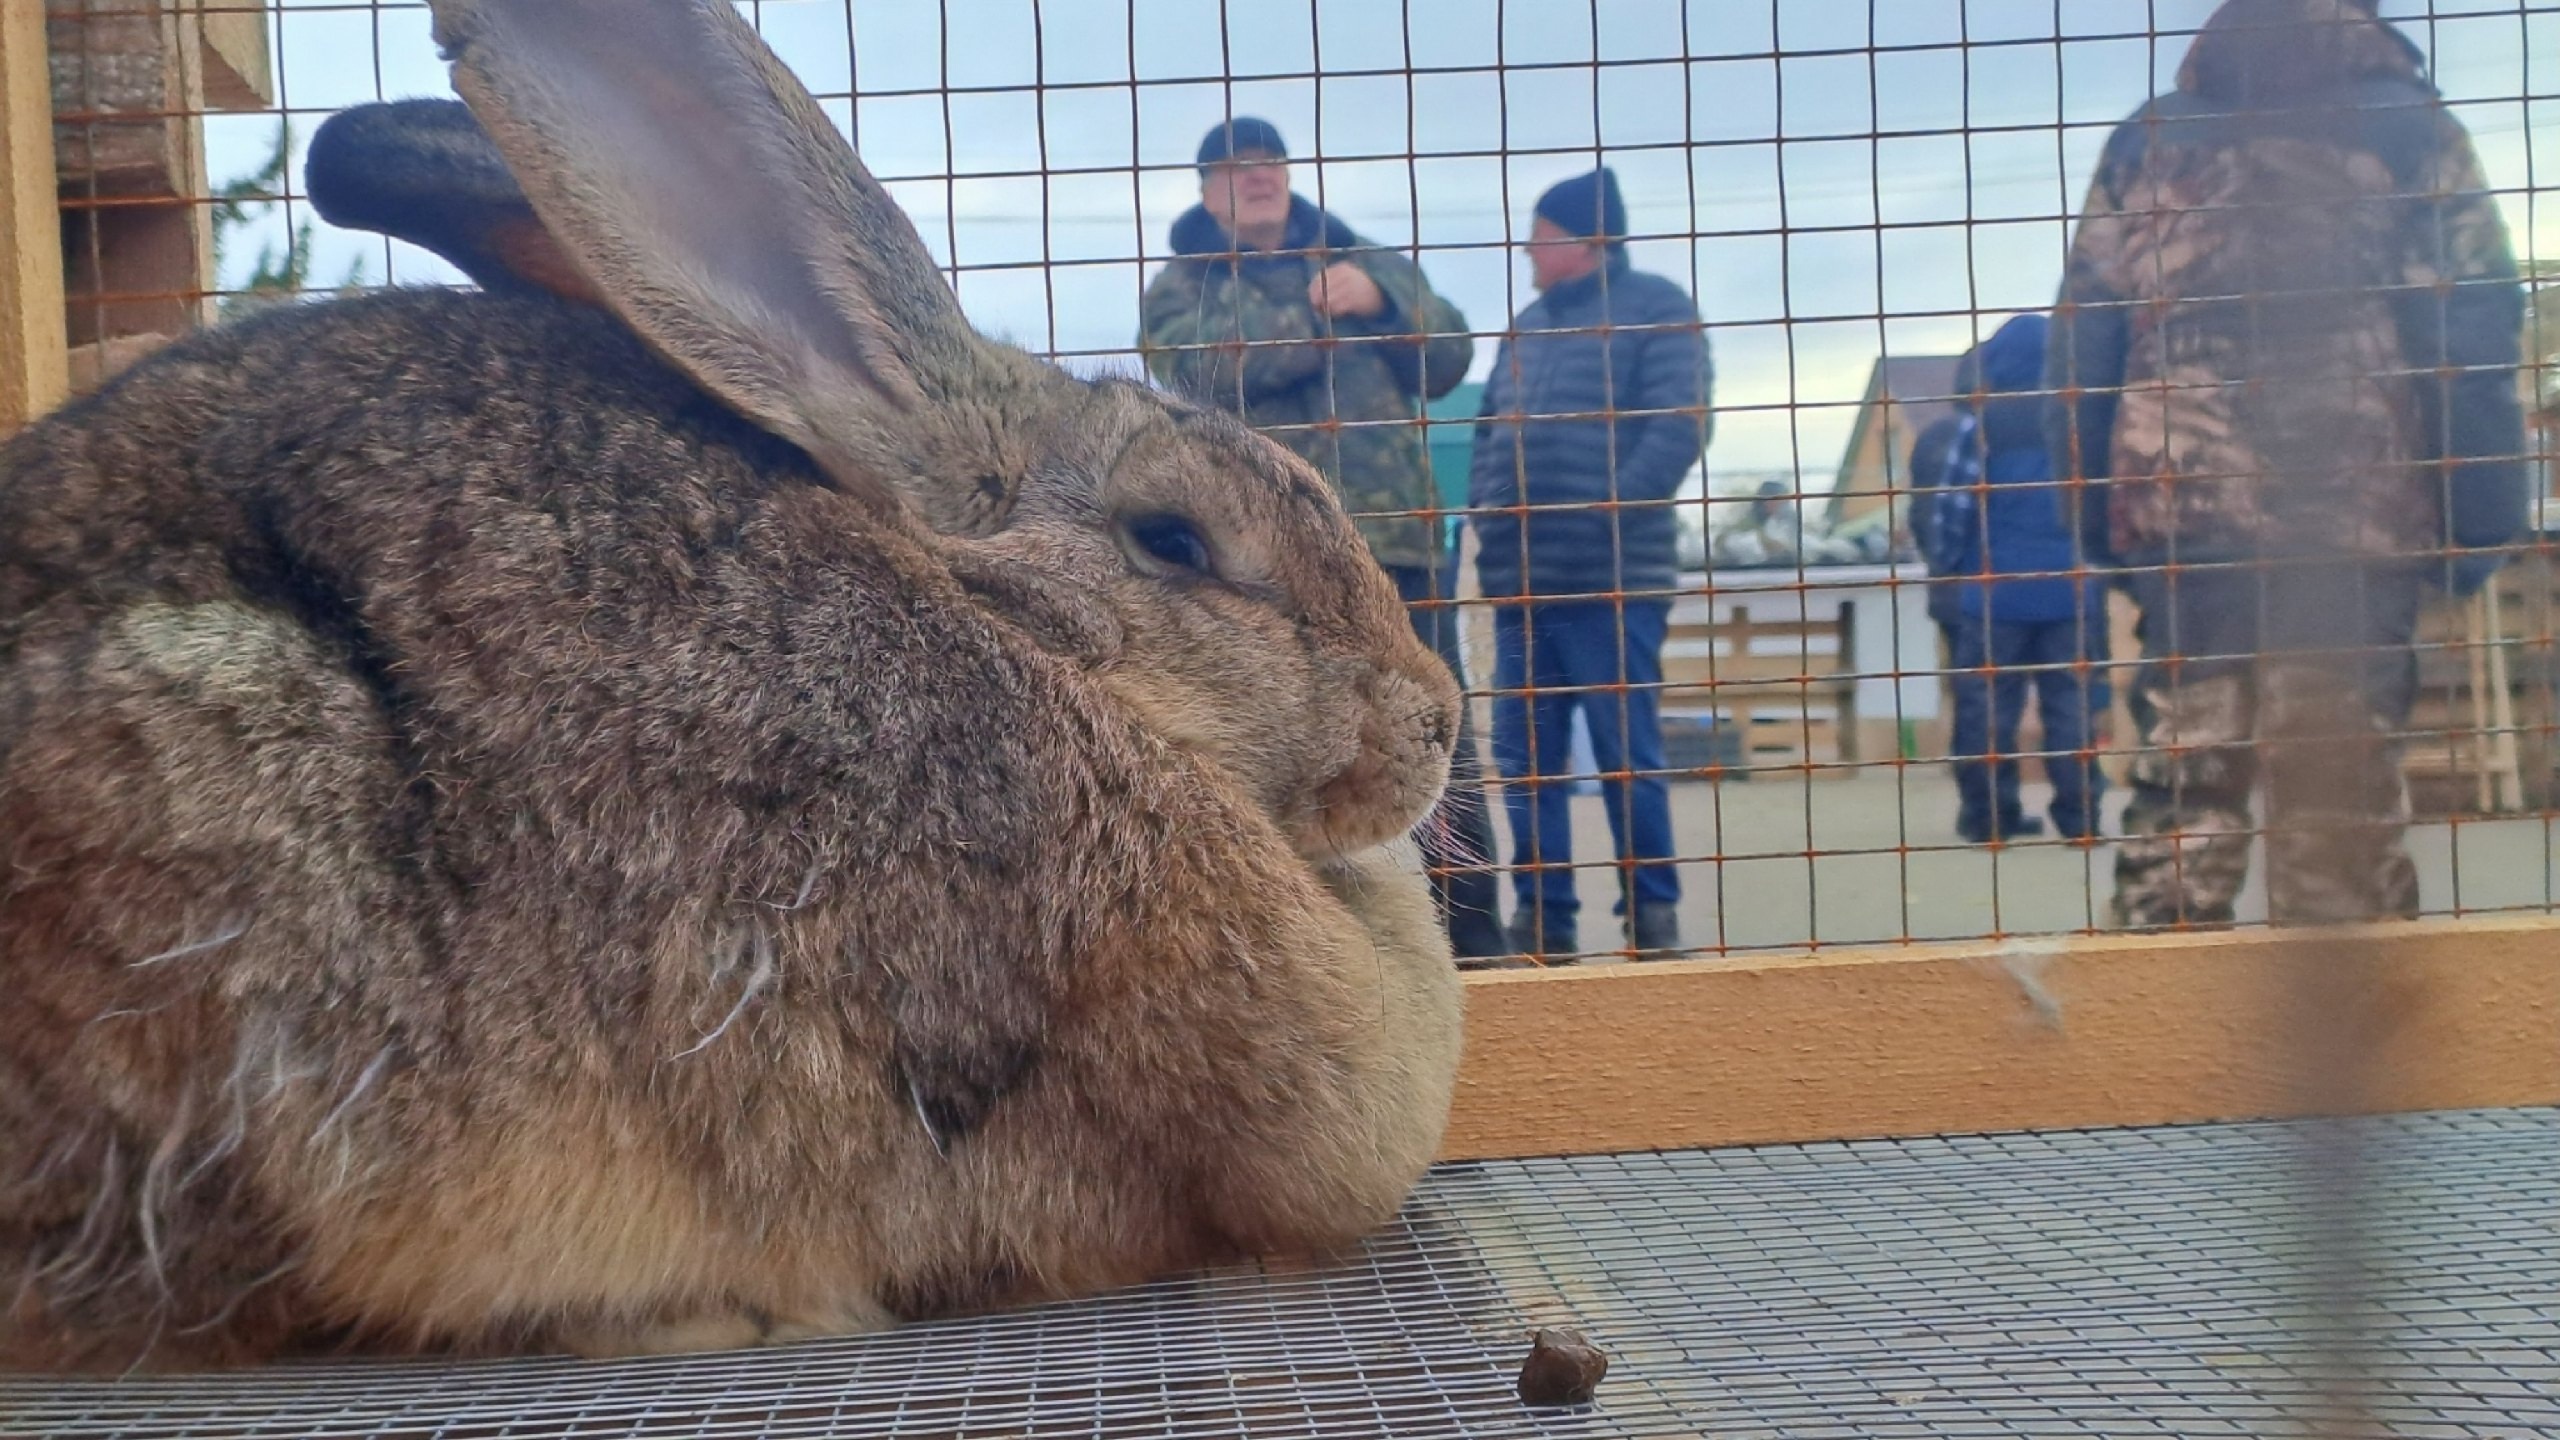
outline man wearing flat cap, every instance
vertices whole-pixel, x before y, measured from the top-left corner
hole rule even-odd
[[[1461,677],[1453,556],[1446,553],[1421,418],[1423,401],[1443,396],[1463,379],[1474,353],[1463,315],[1433,291],[1412,260],[1365,240],[1337,218],[1290,190],[1286,144],[1269,121],[1238,116],[1211,129],[1197,153],[1202,200],[1176,220],[1170,235],[1175,256],[1145,291],[1141,343],[1150,373],[1164,386],[1233,412],[1312,462],[1333,484],[1374,556],[1406,601],[1416,631]],[[1471,723],[1463,715],[1449,792],[1419,832],[1455,950],[1463,960],[1507,953],[1491,866],[1493,845]]]
[[[1581,711],[1600,772],[1618,861],[1627,941],[1642,959],[1677,951],[1679,886],[1659,725],[1661,655],[1676,576],[1676,525],[1670,501],[1710,439],[1711,361],[1693,298],[1674,281],[1632,269],[1625,251],[1627,211],[1614,173],[1605,167],[1558,182],[1537,200],[1527,252],[1538,297],[1516,317],[1487,381],[1472,457],[1469,496],[1483,590],[1497,605],[1494,747],[1516,846],[1514,948],[1554,956],[1575,953],[1579,936],[1566,779],[1573,714]]]

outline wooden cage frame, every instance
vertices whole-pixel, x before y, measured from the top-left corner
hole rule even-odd
[[[2560,1103],[2560,917],[2538,914],[2325,930],[2065,937],[1486,974],[1467,978],[1467,1051],[1442,1156],[1457,1160],[1748,1144]],[[64,215],[47,32],[109,10],[110,0],[0,0],[0,436],[52,408],[72,389],[75,357],[67,315]],[[178,124],[196,124],[206,103],[264,104],[266,16],[252,0],[111,0],[117,14],[159,12]],[[182,134],[168,141],[181,162],[171,204],[203,212],[202,145]],[[171,294],[212,288],[183,246],[151,284]],[[2323,1070],[2309,1050],[2348,1046],[2357,1063]],[[2353,1074],[2351,1086],[2311,1082],[2320,1073]]]
[[[1452,1160],[2560,1103],[2560,919],[2538,914],[2335,928],[2084,936],[1484,974],[1468,977],[1466,1053],[1442,1158]]]

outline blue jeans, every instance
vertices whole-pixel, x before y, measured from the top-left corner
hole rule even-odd
[[[1675,903],[1680,894],[1664,768],[1659,722],[1661,655],[1671,602],[1664,599],[1510,604],[1496,610],[1496,696],[1493,706],[1493,752],[1506,786],[1506,802],[1515,846],[1515,887],[1524,912],[1536,908],[1541,931],[1570,927],[1579,909],[1571,857],[1571,820],[1566,785],[1573,715],[1581,710],[1603,780],[1608,823],[1636,903]]]
[[[2030,686],[2039,701],[2046,769],[2055,791],[2050,814],[2056,833],[2068,837],[2095,835],[2104,780],[2088,751],[2094,744],[2093,716],[2105,713],[2112,695],[2104,670],[2080,671],[2077,662],[2107,658],[2102,606],[2092,605],[2089,617],[2045,622],[1988,622],[1970,615],[1945,627],[1951,659],[1952,720],[1950,750],[1960,799],[1959,832],[1969,838],[2015,833],[2022,818],[2016,752],[2019,727]]]

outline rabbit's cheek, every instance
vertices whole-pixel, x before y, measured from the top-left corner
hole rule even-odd
[[[1450,757],[1440,706],[1401,707],[1401,713],[1372,706],[1357,754],[1318,789],[1313,832],[1299,837],[1299,849],[1309,855],[1340,854],[1384,843],[1405,835],[1436,802],[1446,782]]]
[[[1259,771],[1254,736],[1239,730],[1240,712],[1234,707],[1219,704],[1215,696],[1185,685],[1170,684],[1162,674],[1133,674],[1115,668],[1102,671],[1101,678],[1107,690],[1136,716],[1142,728],[1181,751],[1241,781],[1267,806],[1275,799],[1254,778]]]

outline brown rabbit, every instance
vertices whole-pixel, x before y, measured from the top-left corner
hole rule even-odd
[[[398,292],[269,312],[176,345],[0,449],[0,1281],[0,1366],[225,1364],[315,1348],[616,1351],[739,1344],[1087,1292],[1226,1256],[1342,1243],[1390,1215],[1438,1145],[1459,1045],[1457,986],[1419,873],[1393,848],[1442,785],[1458,696],[1316,475],[1235,423],[1123,383],[1085,383],[972,333],[910,226],[726,0],[437,0],[457,83],[604,309],[538,293]]]

